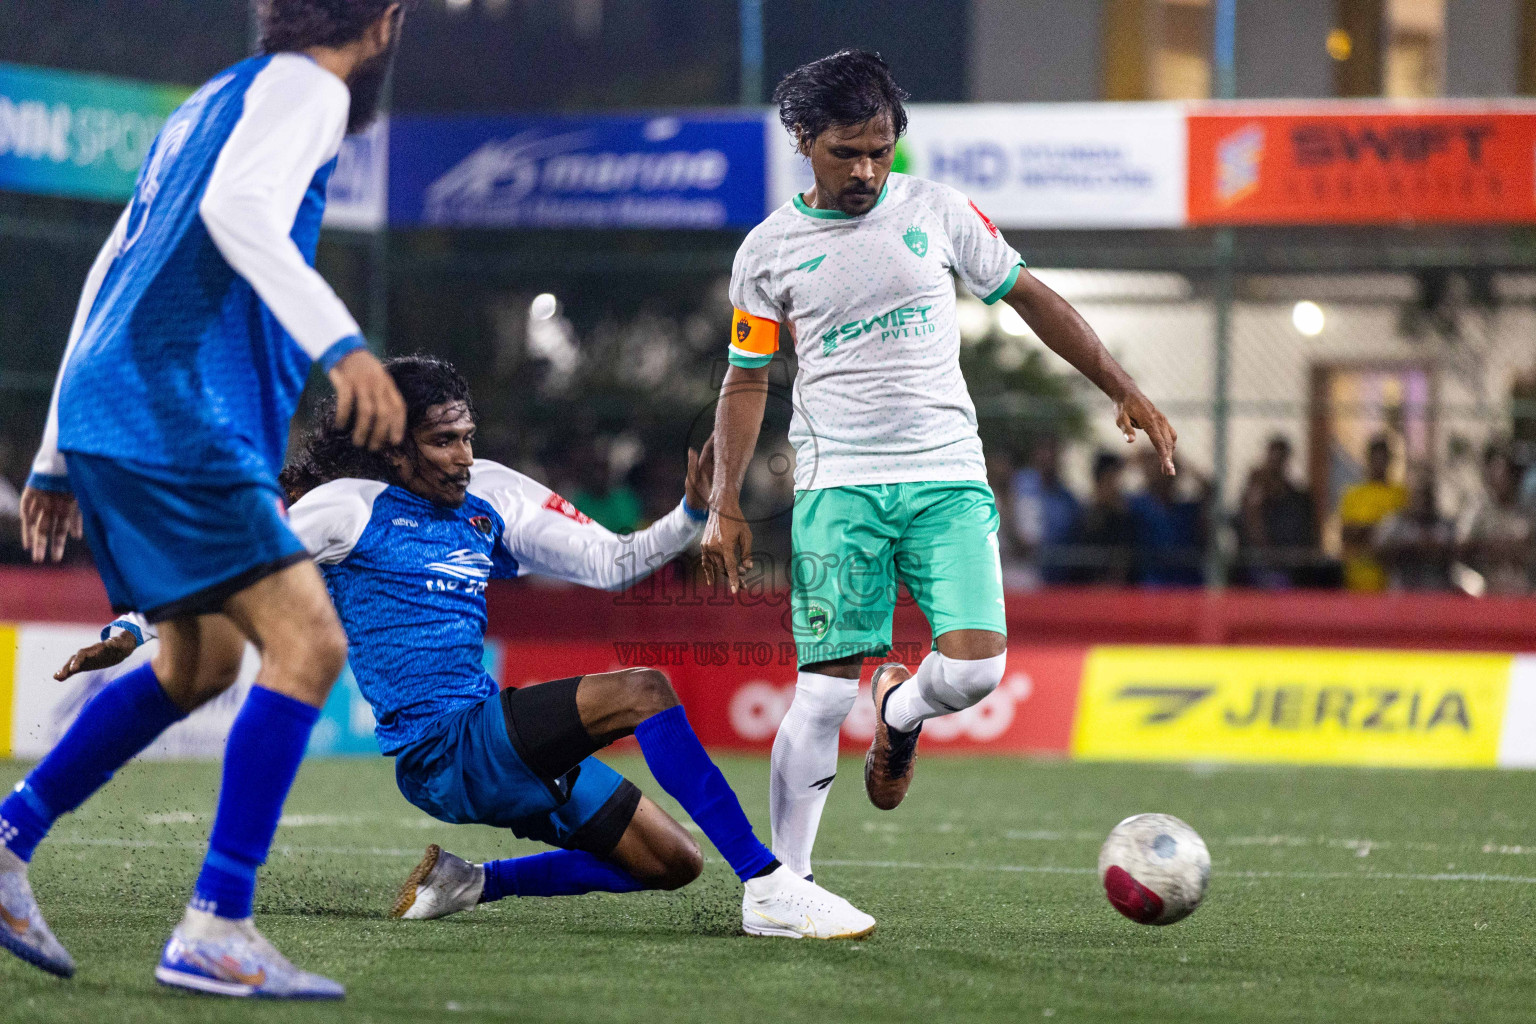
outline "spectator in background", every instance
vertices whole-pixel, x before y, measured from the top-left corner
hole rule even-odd
[[[1484,593],[1508,595],[1523,594],[1530,592],[1535,538],[1530,510],[1520,504],[1518,471],[1510,454],[1502,449],[1492,449],[1485,458],[1488,497],[1468,512],[1456,526],[1462,560],[1482,576]]]
[[[1375,529],[1373,547],[1376,558],[1386,571],[1389,590],[1396,591],[1444,591],[1452,588],[1451,568],[1455,553],[1455,525],[1439,513],[1435,475],[1425,469],[1411,487],[1407,504],[1404,508],[1385,517]]]
[[[1288,470],[1293,451],[1288,439],[1278,434],[1269,440],[1263,461],[1251,471],[1241,497],[1239,536],[1254,585],[1274,589],[1296,586],[1319,551],[1320,533],[1315,508],[1309,494],[1291,481]]]
[[[1201,586],[1204,581],[1203,562],[1209,526],[1210,483],[1181,465],[1177,476],[1167,476],[1161,470],[1161,458],[1154,449],[1146,448],[1138,454],[1145,488],[1128,501],[1135,550],[1133,579],[1139,584],[1155,587]]]
[[[573,454],[572,472],[576,483],[568,499],[582,512],[604,527],[616,533],[631,533],[641,526],[644,516],[644,507],[639,495],[625,481],[614,481],[611,465],[604,448],[594,441],[579,446]]]
[[[1111,584],[1123,584],[1129,580],[1133,537],[1133,530],[1123,483],[1125,460],[1114,452],[1102,451],[1095,456],[1093,467],[1093,492],[1091,501],[1078,517],[1075,544],[1077,551],[1077,567],[1070,573],[1073,582]]]
[[[1060,477],[1060,441],[1053,437],[1045,437],[1036,443],[1031,453],[1029,464],[1014,473],[1010,482],[1011,506],[1009,525],[1020,556],[1034,565],[1041,582],[1048,584],[1070,582],[1072,569],[1062,561],[1062,548],[1073,541],[1083,511],[1081,502],[1066,488]]]
[[[1384,435],[1378,435],[1369,442],[1366,461],[1367,479],[1346,489],[1340,500],[1339,514],[1342,525],[1345,588],[1357,592],[1381,592],[1387,588],[1387,572],[1373,553],[1373,539],[1376,528],[1385,518],[1405,507],[1408,502],[1408,491],[1403,485],[1390,482],[1388,476],[1391,460],[1390,442]]]

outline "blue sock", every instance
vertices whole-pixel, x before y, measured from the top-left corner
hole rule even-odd
[[[193,907],[238,920],[251,916],[257,868],[266,861],[284,803],[299,768],[319,709],[271,690],[253,686],[232,726],[225,754],[219,802],[206,858],[194,890]]]
[[[37,845],[58,817],[74,810],[112,778],[116,770],[150,744],[164,730],[187,715],[165,693],[148,662],[113,680],[87,702],[59,742],[0,806],[0,842],[23,861],[29,861]]]
[[[570,896],[594,892],[624,893],[640,891],[645,887],[630,874],[617,866],[583,851],[560,850],[525,857],[492,861],[485,864],[485,883],[480,902],[492,902],[509,896],[528,897]]]
[[[634,732],[649,768],[662,788],[677,800],[744,882],[774,862],[773,853],[758,840],[736,797],[716,765],[709,758],[687,720],[683,707],[679,705],[642,721]]]

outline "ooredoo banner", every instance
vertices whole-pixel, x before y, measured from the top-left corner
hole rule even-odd
[[[1279,112],[1263,108],[1192,112],[1188,117],[1188,221],[1194,225],[1485,223],[1536,222],[1536,113],[1505,110],[1390,110],[1378,106],[1333,110],[1314,108]]]
[[[1017,646],[1009,649],[1002,686],[972,709],[926,723],[923,743],[926,754],[1063,756],[1084,760],[1536,769],[1536,656],[1381,650],[1191,646]],[[667,672],[699,737],[711,749],[766,754],[793,698],[796,673],[792,645],[766,642],[505,642],[493,637],[486,643],[485,668],[502,685],[523,686],[592,673],[647,665]],[[98,639],[98,626],[26,623],[0,626],[0,757],[38,758],[54,745],[87,699],[150,655],[144,648],[119,667],[56,682],[51,675],[75,650]],[[215,759],[221,757],[230,725],[256,673],[259,659],[249,651],[236,687],[166,732],[143,756],[164,759]],[[372,712],[349,671],[337,682],[311,738],[311,756],[377,756]],[[866,683],[840,733],[843,753],[865,751],[874,733],[874,706]],[[915,666],[923,651],[915,645],[900,645],[895,657]]]

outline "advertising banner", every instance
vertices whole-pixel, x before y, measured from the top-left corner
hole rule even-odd
[[[139,167],[167,116],[191,93],[190,89],[0,63],[0,189],[102,200],[126,200],[132,192]]]
[[[650,665],[667,672],[684,703],[691,722],[704,744],[716,748],[767,752],[793,697],[797,670],[792,658],[786,662],[778,657],[777,644],[706,642],[695,643],[614,645],[618,666]],[[1085,649],[1078,647],[1010,648],[1004,680],[997,690],[973,708],[924,724],[924,750],[931,752],[1062,755],[1067,751]],[[862,688],[840,735],[844,753],[865,751],[874,735],[874,708],[867,683]],[[514,659],[522,662],[524,645],[516,645]],[[578,667],[561,671],[566,676],[584,670]],[[565,665],[580,665],[574,658]]]
[[[1536,220],[1536,112],[1449,110],[1396,111],[1380,107],[1331,110],[1192,112],[1189,117],[1189,222],[1194,225],[1485,223],[1524,223]]]
[[[387,225],[389,121],[381,116],[367,131],[345,137],[338,155],[338,164],[328,184],[326,209],[323,222],[325,227],[356,231],[378,231]]]
[[[483,116],[395,117],[390,130],[390,220],[395,225],[507,228],[694,228],[752,227],[764,216],[764,133],[761,113],[713,116],[641,116],[541,117]]]
[[[1173,103],[1020,104],[910,105],[908,134],[899,142],[893,169],[949,184],[966,194],[1001,228],[1135,228],[1180,227],[1185,223],[1186,181],[1184,107]],[[770,117],[768,140],[773,188],[769,203],[776,207],[812,185],[808,162],[796,152],[785,131]]]
[[[1138,646],[1093,648],[1086,662],[1072,744],[1074,757],[1096,760],[1202,761],[1443,767],[1491,767],[1496,764],[1513,657],[1506,655],[1445,654],[1395,651]]]

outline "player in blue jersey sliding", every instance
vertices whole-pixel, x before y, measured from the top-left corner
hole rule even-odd
[[[404,403],[344,306],[313,267],[326,189],[343,136],[371,121],[400,29],[403,8],[392,0],[262,0],[261,53],[215,76],[172,114],[152,145],[130,202],[88,275],[59,374],[45,437],[22,500],[24,541],[37,559],[61,556],[67,535],[85,536],[114,609],[141,613],[160,630],[155,660],[115,679],[87,704],[67,734],[0,806],[0,944],[43,970],[69,977],[76,965],[46,925],[28,883],[26,866],[56,818],[76,808],[166,728],[232,683],[247,639],[261,651],[261,672],[231,729],[208,851],[189,904],[154,973],[163,984],[230,996],[340,998],[342,986],[294,967],[253,927],[252,894],[319,709],[345,661],[347,643],[320,575],[286,522],[277,481],[292,416],[312,363],[319,362],[337,388],[339,417],[361,447],[394,445],[404,437]]]
[[[619,537],[588,519],[553,492],[519,473],[473,456],[474,414],[468,386],[451,365],[420,355],[387,362],[409,410],[406,443],[380,453],[359,449],[323,410],[301,453],[283,475],[295,531],[321,566],[349,638],[352,669],[376,716],[379,749],[395,759],[398,787],[413,804],[444,822],[491,824],[563,849],[476,865],[433,846],[404,885],[391,916],[412,920],[441,917],[501,898],[678,888],[699,876],[700,850],[685,829],[592,753],[632,733],[658,783],[682,805],[744,883],[743,929],[753,935],[846,939],[869,933],[876,923],[842,899],[782,867],[755,835],[727,782],[699,744],[664,674],[644,668],[585,675],[502,692],[482,667],[487,583],[492,578],[539,574],[608,590],[622,589],[685,550],[701,533],[710,485],[710,445],[690,458],[684,501],[647,530]],[[147,636],[140,623],[114,623],[103,643],[81,651],[60,671],[60,678],[128,656]]]
[[[783,867],[755,835],[732,790],[699,743],[664,673],[646,668],[594,673],[501,692],[482,666],[488,580],[535,574],[608,590],[621,590],[682,553],[702,533],[710,484],[711,446],[690,455],[685,499],[657,523],[632,535],[615,535],[530,478],[472,454],[475,419],[468,386],[450,364],[420,355],[386,363],[407,403],[406,443],[376,454],[359,448],[323,414],[302,455],[285,472],[294,528],[322,569],[349,639],[353,672],[376,715],[379,749],[395,759],[398,787],[411,803],[444,822],[491,824],[563,849],[475,865],[433,846],[402,888],[393,917],[433,919],[508,896],[549,896],[681,887],[701,872],[699,850],[685,829],[592,753],[633,733],[657,783],[679,802],[744,883],[743,930],[754,935],[830,939],[868,935],[876,922],[846,901]]]

